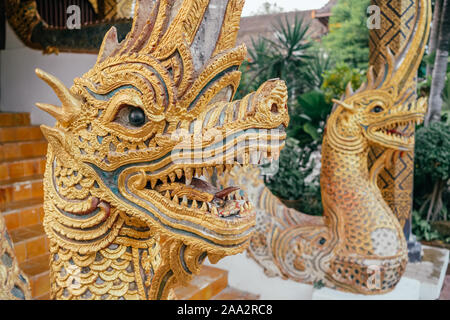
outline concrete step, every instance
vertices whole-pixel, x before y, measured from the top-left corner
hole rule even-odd
[[[26,126],[30,125],[30,114],[28,113],[4,113],[0,112],[0,127],[7,127],[22,126]]]
[[[244,291],[232,287],[228,287],[224,289],[224,290],[210,300],[259,300],[260,296]]]
[[[228,284],[228,271],[223,270],[216,268],[208,266],[202,266],[202,269],[199,275],[195,276],[192,280],[187,286],[183,287],[176,288],[175,293],[179,300],[209,300],[216,296],[226,288]]]
[[[39,175],[43,175],[45,171],[46,157],[38,157],[36,158],[24,159],[0,163],[0,184],[9,181],[16,179],[25,178],[29,178],[33,176]]]
[[[0,205],[2,204],[6,206],[11,205],[16,202],[38,199],[42,201],[43,199],[43,175],[36,175],[31,177],[24,177],[15,179],[11,179],[7,181],[0,183]]]
[[[0,143],[16,142],[21,141],[28,141],[43,140],[44,137],[39,126],[21,126],[19,127],[0,127]]]
[[[46,140],[42,140],[19,142],[11,142],[0,144],[0,161],[10,161],[26,159],[41,157],[45,156],[47,152],[47,144]]]

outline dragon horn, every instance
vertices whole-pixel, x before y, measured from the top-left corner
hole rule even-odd
[[[58,120],[61,124],[66,125],[71,121],[76,114],[78,114],[81,108],[81,104],[80,100],[73,96],[69,90],[60,80],[53,76],[39,69],[36,69],[36,75],[41,79],[47,83],[54,91],[62,103],[62,107],[55,106],[50,104],[37,103],[36,106],[43,110],[47,112]]]
[[[342,101],[336,99],[332,99],[332,103],[333,101],[334,103],[343,107],[347,110],[353,113],[356,112],[355,108],[353,106],[346,103]]]
[[[346,90],[345,97],[348,98],[354,94],[354,91],[352,86],[352,82],[350,81],[349,81],[346,87]]]

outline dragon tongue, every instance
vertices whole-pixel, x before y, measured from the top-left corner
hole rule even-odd
[[[190,187],[199,191],[209,193],[209,194],[214,195],[215,198],[220,199],[224,199],[231,193],[240,189],[239,187],[229,187],[222,190],[220,190],[214,186],[207,182],[201,179],[195,178],[193,178]]]
[[[220,191],[215,194],[215,197],[220,199],[224,199],[231,193],[240,189],[239,187],[229,187],[225,189]]]
[[[189,186],[199,191],[208,193],[213,195],[217,193],[219,190],[215,187],[209,183],[203,180],[197,178],[193,178]]]

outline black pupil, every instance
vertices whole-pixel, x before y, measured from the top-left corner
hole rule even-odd
[[[379,106],[375,107],[373,110],[375,111],[373,112],[379,113],[383,111],[383,108]]]
[[[144,125],[146,120],[146,117],[144,112],[141,108],[135,107],[130,107],[129,120],[130,124],[136,127],[140,127]]]

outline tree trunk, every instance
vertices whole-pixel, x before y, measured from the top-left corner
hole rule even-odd
[[[429,45],[429,50],[428,48],[429,55],[433,55],[435,53],[437,44],[438,43],[439,29],[440,31],[442,12],[442,8],[443,0],[436,0],[435,2],[434,13],[432,22],[430,38]],[[432,63],[428,63],[427,66],[426,77],[431,76],[434,68]]]
[[[441,120],[441,114],[443,102],[442,95],[445,84],[450,45],[450,0],[443,0],[441,24],[435,62],[432,79],[429,106],[429,113],[426,122],[426,126],[431,122],[437,122]]]

